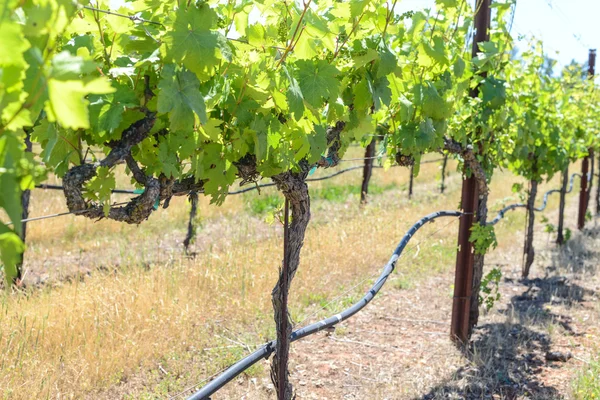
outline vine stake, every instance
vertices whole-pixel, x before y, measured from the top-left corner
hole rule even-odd
[[[588,206],[589,198],[588,181],[589,159],[592,152],[582,160],[582,177],[580,191],[578,222],[577,226],[579,230],[583,230],[585,223],[585,218]],[[590,49],[589,54],[589,60],[588,79],[592,79],[595,75],[595,71],[596,49]]]
[[[456,265],[455,280],[451,326],[451,339],[460,344],[466,343],[469,337],[470,329],[471,296],[473,291],[474,261],[473,245],[469,239],[472,226],[475,219],[474,215],[479,206],[478,183],[474,174],[463,179],[461,203],[461,207],[464,213],[460,220],[458,240],[458,248]],[[477,4],[474,25],[476,31],[473,42],[472,54],[474,59],[479,52],[479,43],[488,41],[491,18],[490,5],[492,0],[482,0]],[[471,90],[470,97],[479,97],[479,85]],[[466,170],[462,173],[466,174]]]

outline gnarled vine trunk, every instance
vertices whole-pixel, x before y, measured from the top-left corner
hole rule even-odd
[[[189,246],[193,241],[195,237],[196,233],[196,223],[195,218],[196,220],[198,201],[198,193],[195,191],[191,191],[189,197],[191,206],[187,233],[183,243],[185,252],[187,255],[189,252]]]
[[[370,179],[371,179],[374,160],[373,158],[375,154],[376,140],[375,137],[367,147],[365,151],[365,155],[363,171],[363,177],[362,181],[361,190],[360,204],[366,204],[368,199],[368,190]]]
[[[414,164],[412,164],[410,168],[409,186],[408,193],[408,198],[411,199],[413,194],[414,173]]]
[[[22,216],[22,220],[28,219],[29,215],[29,209],[31,190],[24,190],[21,195]],[[18,285],[22,284],[23,270],[24,257],[24,253],[20,253],[20,258],[16,265],[16,275],[12,283]],[[25,152],[32,152],[31,129],[26,129],[25,144]],[[21,230],[20,237],[24,244],[26,240],[27,226],[27,222],[21,222]]]
[[[527,229],[525,238],[524,253],[525,260],[522,271],[522,278],[527,278],[529,274],[532,263],[533,264],[535,253],[533,245],[534,233],[535,213],[534,209],[538,185],[538,181],[534,180],[530,180],[530,190],[527,205]]]
[[[449,155],[445,154],[443,160],[441,174],[441,178],[440,193],[442,193],[443,194],[445,190],[445,181],[447,164],[448,158],[448,156]]]
[[[590,149],[589,152],[590,166],[588,191],[587,196],[587,204],[589,208],[591,206],[590,205],[592,193],[595,169],[595,154],[593,149]]]
[[[564,244],[564,233],[563,235],[564,227],[564,215],[566,195],[568,180],[569,169],[568,165],[562,173],[562,184],[560,194],[559,212],[559,216],[557,230],[557,236],[556,243],[560,245]]]
[[[292,281],[300,263],[300,252],[303,245],[306,229],[310,220],[310,198],[305,180],[308,173],[307,170],[302,172],[287,172],[277,175],[272,178],[289,203],[292,221],[289,225],[287,243],[287,263],[283,263],[288,269],[281,268],[278,281],[272,292],[272,301],[277,331],[276,351],[272,361],[271,370],[271,377],[277,391],[279,400],[289,400],[293,398],[293,388],[289,380],[289,373],[287,368],[290,344],[289,339],[292,332],[292,324],[287,307],[287,297]]]
[[[288,366],[290,343],[289,339],[292,332],[292,324],[287,307],[287,300],[290,287],[300,263],[300,254],[304,241],[306,229],[310,220],[310,199],[306,179],[311,167],[305,159],[299,162],[299,172],[289,171],[273,176],[272,180],[285,197],[291,212],[291,221],[284,240],[286,249],[283,266],[280,270],[278,281],[272,292],[272,301],[277,333],[276,347],[271,366],[271,379],[276,388],[279,400],[291,400],[294,396],[293,387],[289,380]],[[328,148],[327,157],[323,157],[316,165],[326,168],[336,166],[340,160],[339,152],[341,147],[340,135],[345,126],[345,122],[339,121],[327,130],[327,140]]]
[[[600,172],[599,172],[598,175],[597,185],[596,194],[596,215],[600,215]],[[598,168],[599,170],[600,171],[600,154],[599,155],[597,160]],[[593,180],[593,176],[592,174],[592,178]]]

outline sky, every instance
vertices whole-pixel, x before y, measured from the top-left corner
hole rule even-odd
[[[517,0],[515,16],[512,31],[517,47],[526,47],[527,39],[518,40],[520,35],[534,36],[544,42],[544,49],[548,56],[558,61],[558,68],[568,64],[573,60],[583,63],[587,61],[589,49],[595,49],[600,47],[600,0]],[[400,0],[399,4],[402,11],[426,8],[434,4],[434,0]]]

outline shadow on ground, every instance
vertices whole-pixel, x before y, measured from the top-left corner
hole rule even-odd
[[[561,399],[565,397],[557,388],[545,383],[543,377],[545,371],[563,367],[563,362],[547,361],[547,354],[553,351],[550,333],[551,327],[562,327],[566,336],[579,336],[583,334],[574,330],[571,310],[575,307],[582,307],[586,297],[596,296],[594,291],[585,288],[560,275],[567,273],[574,277],[595,272],[595,267],[584,261],[593,257],[594,249],[585,247],[585,238],[579,237],[571,241],[571,246],[552,251],[549,265],[543,278],[520,280],[505,279],[505,293],[520,293],[513,296],[505,309],[498,311],[495,317],[485,319],[494,321],[477,327],[468,348],[462,349],[467,361],[446,381],[433,388],[426,394],[417,398],[422,400],[445,399]],[[600,232],[589,230],[584,235],[596,235]]]

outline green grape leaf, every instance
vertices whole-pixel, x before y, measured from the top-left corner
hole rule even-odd
[[[76,80],[48,79],[48,93],[49,101],[44,107],[50,122],[58,122],[62,127],[75,129],[82,128],[86,129],[90,127],[87,95],[92,94],[104,94],[113,92],[114,90],[107,79],[103,77],[99,77],[88,81]]]
[[[180,7],[177,11],[173,30],[165,34],[164,41],[167,47],[166,59],[183,63],[189,70],[194,72],[201,80],[210,78],[210,70],[216,65],[222,56],[223,44],[223,39],[219,33],[211,30],[217,18],[215,13],[206,2],[198,6]]]
[[[5,231],[0,234],[0,260],[2,261],[6,284],[8,288],[17,276],[17,265],[21,260],[21,255],[25,250],[25,246],[17,234],[11,231],[5,232],[9,229],[4,225],[0,223],[0,231]]]
[[[43,120],[40,124],[34,127],[32,134],[32,140],[41,144],[43,149],[41,156],[43,161],[50,167],[51,167],[58,176],[64,175],[68,171],[69,165],[69,161],[79,165],[79,136],[76,131],[68,130],[63,130],[59,131],[57,125],[47,120]]]
[[[366,7],[370,4],[372,0],[351,0],[350,3],[351,18],[356,18],[360,16],[364,11]]]
[[[265,29],[261,24],[253,24],[255,25],[247,26],[246,33],[249,43],[256,46],[263,46],[267,44],[266,34]]]
[[[0,66],[7,66],[11,65],[24,67],[25,63],[23,58],[23,54],[30,46],[27,40],[24,39],[21,25],[15,22],[2,20],[0,24],[0,36],[2,39],[0,42]]]
[[[457,78],[462,78],[464,74],[466,65],[464,60],[460,57],[457,57],[453,67],[454,76]]]
[[[19,182],[19,178],[16,171],[17,163],[21,158],[23,154],[23,145],[13,132],[0,136],[0,187],[2,195],[0,197],[0,206],[8,215],[14,226],[17,233],[21,233],[21,223],[20,223],[22,211],[21,200],[21,192]]]
[[[205,138],[214,142],[222,142],[222,130],[221,126],[223,121],[216,119],[211,118],[204,124],[200,127],[200,131]]]
[[[310,151],[309,156],[307,160],[310,164],[317,162],[325,152],[327,148],[327,137],[326,130],[323,126],[317,125],[314,128],[314,133],[307,135],[308,140],[310,145]]]
[[[380,61],[377,73],[377,78],[388,75],[388,74],[392,73],[397,69],[398,65],[398,61],[396,57],[387,47],[379,52],[379,57]]]
[[[353,103],[354,107],[358,110],[365,110],[369,108],[373,105],[373,95],[371,90],[371,86],[366,78],[363,78],[359,83],[355,85],[353,93],[354,95]]]
[[[207,122],[206,109],[203,96],[200,90],[200,83],[195,75],[189,71],[185,70],[179,71],[175,71],[175,65],[169,64],[164,67],[161,75],[161,79],[158,85],[160,90],[158,96],[157,110],[161,113],[169,113],[170,129],[188,131],[193,130],[195,119],[193,114],[197,115],[201,123],[205,124]]]
[[[301,91],[307,103],[316,108],[320,107],[323,103],[323,99],[330,101],[335,101],[339,93],[339,82],[336,77],[339,73],[338,69],[323,60],[314,61],[304,60],[296,61],[297,73],[297,77]]]
[[[116,181],[114,173],[107,167],[99,167],[96,172],[96,176],[86,183],[85,188],[85,194],[87,198],[100,202],[103,206],[104,215],[107,217],[110,209],[112,191],[116,186]]]
[[[496,79],[492,77],[486,78],[481,86],[481,90],[483,98],[483,102],[492,109],[497,109],[501,107],[505,104],[506,96],[506,92],[505,81]]]
[[[94,95],[89,96],[90,102],[90,123],[92,128],[100,138],[106,137],[107,140],[119,139],[120,135],[119,128],[123,119],[123,115],[127,112],[127,108],[140,106],[138,100],[134,92],[124,85],[116,84],[115,86],[116,90],[113,94],[96,96]]]
[[[441,97],[433,84],[427,81],[424,85],[415,85],[415,104],[420,105],[422,108],[424,116],[433,118],[434,119],[441,119],[448,118],[451,114],[452,110],[449,104]]]
[[[289,105],[289,109],[293,116],[297,122],[302,116],[304,112],[304,100],[303,96],[302,91],[297,81],[289,72],[286,66],[281,67],[285,73],[289,83],[286,93],[286,97]]]

